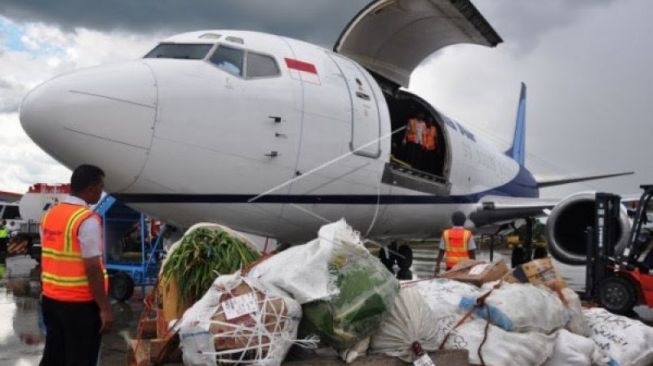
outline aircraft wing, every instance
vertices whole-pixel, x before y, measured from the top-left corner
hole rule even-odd
[[[556,199],[537,199],[517,198],[494,196],[487,196],[482,201],[482,207],[478,210],[470,214],[470,220],[478,227],[489,225],[494,225],[508,223],[520,218],[535,217],[541,217],[547,215],[548,210],[552,209],[560,200]]]
[[[476,211],[470,214],[470,220],[478,227],[509,223],[517,219],[531,217],[535,218],[540,217],[547,216],[552,208],[562,200],[558,199],[543,199],[517,198],[497,196],[485,196],[481,202],[481,207]],[[640,194],[621,195],[621,203],[625,205],[629,210],[634,210],[639,202]],[[651,205],[653,205],[652,199]]]
[[[469,0],[374,0],[353,18],[340,36],[334,47],[334,51],[353,59],[368,69],[401,86],[408,87],[410,74],[427,57],[441,48],[451,45],[464,43],[481,45],[494,47],[503,41],[498,34]]]
[[[631,171],[632,172],[627,172],[607,174],[588,176],[576,177],[572,177],[544,180],[546,179],[537,179],[538,187],[543,188],[562,185],[567,184],[588,181],[602,179],[617,177],[629,175],[633,175],[635,173]]]

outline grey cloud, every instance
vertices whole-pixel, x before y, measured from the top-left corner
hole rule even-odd
[[[8,113],[17,112],[19,108],[22,98],[27,91],[26,87],[22,85],[17,85],[6,80],[0,77],[0,113]]]
[[[543,38],[551,31],[569,26],[583,17],[589,15],[594,9],[607,6],[615,0],[558,0],[536,1],[502,0],[476,0],[474,3],[495,28],[507,43],[518,53],[525,54],[534,49]]]
[[[117,30],[148,33],[177,32],[211,28],[258,30],[302,39],[320,44],[326,47],[331,47],[348,21],[370,0],[279,0],[275,1],[265,0],[127,0],[105,1],[70,0],[53,1],[43,0],[3,0],[0,4],[0,14],[19,21],[38,21],[57,25],[69,30],[80,27],[105,31]]]
[[[0,14],[22,21],[40,21],[57,25],[69,30],[79,27],[108,31],[118,30],[142,33],[170,33],[211,28],[224,28],[256,30],[298,38],[327,47],[332,46],[342,30],[351,18],[371,0],[162,0],[126,0],[104,1],[70,0],[51,1],[45,0],[3,0],[0,4]],[[536,1],[502,0],[473,0],[473,2],[517,53],[529,53],[549,31],[566,27],[597,8],[610,4],[615,0],[558,0]]]

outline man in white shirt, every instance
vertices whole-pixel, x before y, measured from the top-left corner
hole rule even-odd
[[[82,365],[95,366],[98,359],[102,333],[106,333],[111,329],[113,318],[107,294],[108,288],[108,278],[102,258],[102,242],[100,217],[87,207],[98,202],[104,187],[104,173],[100,168],[90,165],[81,165],[74,170],[71,179],[71,195],[63,202],[50,209],[44,216],[41,223],[42,261],[42,310],[46,331],[46,342],[40,366],[69,365]]]

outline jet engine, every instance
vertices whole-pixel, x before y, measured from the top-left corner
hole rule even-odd
[[[553,209],[547,220],[547,233],[549,250],[553,257],[564,263],[572,265],[586,264],[587,241],[585,230],[589,227],[595,227],[595,192],[587,192],[570,195],[558,203]],[[625,206],[621,205],[620,215],[615,224],[617,241],[615,245],[615,252],[619,252],[624,249],[627,244],[630,228],[630,223]]]

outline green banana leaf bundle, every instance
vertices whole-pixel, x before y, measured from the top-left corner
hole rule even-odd
[[[248,245],[242,240],[226,231],[216,227],[200,227],[184,236],[179,246],[170,253],[163,267],[162,274],[163,281],[173,278],[179,291],[178,298],[180,305],[190,306],[202,297],[207,291],[216,278],[220,275],[234,273],[242,267],[257,260],[261,257],[259,253]]]
[[[329,264],[330,273],[339,291],[337,295],[326,301],[316,301],[302,305],[303,317],[300,326],[300,335],[317,334],[322,342],[331,346],[338,350],[349,348],[361,340],[373,334],[380,326],[386,313],[390,310],[399,291],[399,283],[385,267],[380,263],[378,259],[367,253],[367,255],[338,255],[333,257]]]

